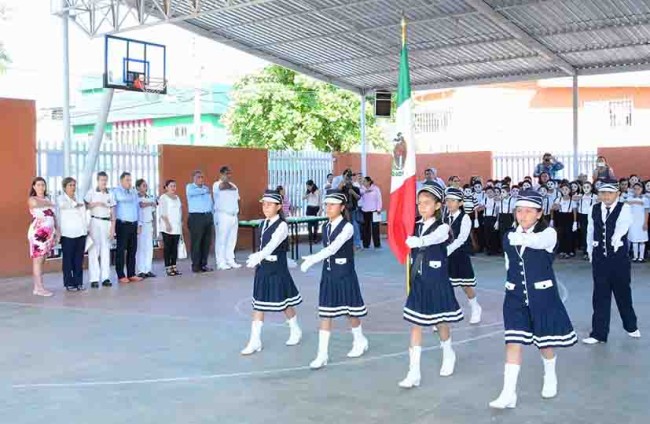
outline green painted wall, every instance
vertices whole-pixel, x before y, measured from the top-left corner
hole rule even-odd
[[[94,124],[92,125],[85,125],[73,126],[73,134],[89,134],[94,132],[94,128],[95,126]],[[109,123],[105,125],[105,132],[110,133],[108,132],[112,132],[112,125],[113,124]]]
[[[153,127],[165,127],[183,125],[192,125],[194,122],[194,118],[191,114],[186,116],[180,116],[165,118],[153,119]],[[224,128],[224,126],[220,120],[221,116],[213,114],[205,114],[201,116],[201,122],[211,124],[215,127],[220,128]]]

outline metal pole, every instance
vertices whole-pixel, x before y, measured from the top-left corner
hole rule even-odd
[[[114,89],[104,89],[106,90],[102,99],[101,107],[94,130],[93,137],[86,156],[85,164],[82,176],[80,177],[78,194],[83,197],[91,186],[92,181],[92,177],[96,164],[104,134],[107,121],[114,93]]]
[[[574,73],[573,78],[573,135],[573,179],[576,180],[579,174],[579,161],[578,155],[579,151],[578,142],[578,131],[579,127],[578,122],[579,95],[578,84],[578,75]]]
[[[367,176],[367,151],[366,128],[366,95],[364,90],[361,94],[361,106],[360,119],[361,141],[361,172],[363,176]]]
[[[66,7],[62,17],[63,52],[63,141],[63,177],[70,176],[71,170],[71,133],[70,110],[70,81],[69,58],[69,13]],[[62,5],[65,7],[65,0]]]

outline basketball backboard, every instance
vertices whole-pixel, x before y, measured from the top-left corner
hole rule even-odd
[[[104,87],[161,94],[167,94],[166,61],[166,46],[142,41],[107,35],[105,41]]]

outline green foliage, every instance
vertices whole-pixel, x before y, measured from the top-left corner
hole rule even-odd
[[[242,78],[234,87],[231,106],[223,120],[232,138],[231,144],[237,146],[267,148],[273,150],[299,150],[312,146],[321,151],[335,151],[346,152],[360,143],[360,100],[358,95],[298,74],[280,66],[273,65],[267,67],[259,73]],[[376,148],[387,150],[389,145],[383,138],[381,131],[375,124],[371,102],[367,102],[366,115],[366,133],[368,142]]]
[[[0,40],[0,74],[5,71],[8,64],[12,62],[3,44],[2,40]],[[0,4],[0,24],[8,19],[8,9],[4,4]]]

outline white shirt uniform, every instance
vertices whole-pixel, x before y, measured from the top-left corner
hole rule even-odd
[[[465,214],[462,219],[461,224],[460,231],[458,235],[447,247],[447,256],[449,256],[456,250],[465,243],[469,236],[472,228],[472,224],[471,220],[467,214]],[[460,214],[460,210],[455,213],[449,216],[455,220],[456,220]]]
[[[497,217],[499,212],[499,205],[498,201],[495,200],[495,198],[486,198],[484,203],[485,209],[485,217]]]
[[[90,208],[90,216],[89,235],[93,242],[88,251],[89,282],[103,282],[109,280],[110,276],[110,261],[111,237],[111,210],[115,205],[115,199],[110,191],[103,192],[96,189],[90,189],[84,198],[86,203],[103,203],[108,206],[97,206]]]
[[[621,211],[615,226],[615,229],[611,239],[613,244],[621,241],[624,236],[628,233],[633,220],[632,214],[629,205],[624,204]],[[594,224],[591,211],[588,216],[587,243],[587,251],[590,257],[591,257],[593,251],[594,233]],[[607,207],[603,202],[601,209],[602,222],[606,222],[607,218]],[[610,206],[611,210],[617,206],[614,204]]]
[[[177,195],[175,199],[165,194],[159,197],[158,216],[159,214],[159,224],[158,226],[159,232],[163,232],[174,235],[180,235],[182,232],[182,206],[180,198]],[[168,219],[171,226],[171,230],[167,230],[165,221],[162,219],[164,216]]]
[[[650,211],[650,199],[644,196],[638,197],[629,196],[626,203],[630,206],[632,217],[632,224],[631,224],[628,236],[629,241],[633,243],[644,243],[648,241],[648,231],[643,229],[644,224],[647,223],[648,218],[648,214]]]
[[[136,269],[138,274],[146,274],[152,271],[153,252],[154,216],[156,204],[139,208],[138,217],[138,224],[140,227],[140,232],[138,235],[138,243],[136,255]],[[147,195],[142,197],[138,197],[138,202],[155,203],[155,197]]]
[[[507,197],[499,201],[499,213],[502,214],[510,214],[514,213],[516,201],[516,198],[514,198],[510,196]]]
[[[566,199],[562,198],[558,198],[557,200],[556,198],[555,204],[558,208],[555,212],[562,213],[571,213],[577,208],[577,204],[572,198]]]
[[[588,194],[583,194],[578,202],[578,213],[585,215],[589,214],[593,205],[598,202],[597,195],[590,193]]]
[[[239,203],[240,198],[238,188],[232,183],[229,184],[235,189],[225,190],[218,188],[222,181],[216,181],[213,185],[213,191],[215,214],[215,234],[216,232],[215,250],[216,260],[218,268],[224,269],[236,265],[234,251],[237,243],[238,223]]]
[[[59,210],[58,216],[60,221],[61,237],[76,238],[88,235],[87,224],[86,209],[82,202],[81,207],[76,207],[81,204],[75,200],[70,198],[67,194],[62,194],[57,199],[57,206]]]

